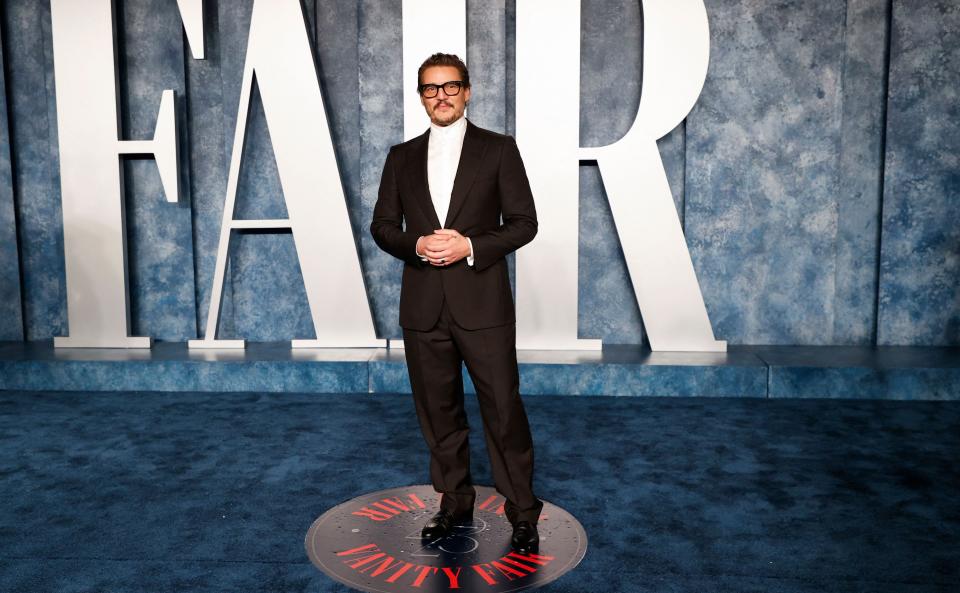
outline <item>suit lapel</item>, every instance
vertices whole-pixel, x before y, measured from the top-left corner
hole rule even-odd
[[[418,137],[412,152],[412,161],[408,169],[412,184],[416,191],[416,200],[435,230],[441,228],[439,220],[429,190],[427,171],[428,141],[430,132],[429,127],[424,134]]]
[[[460,159],[452,190],[451,197],[444,228],[449,228],[466,199],[478,172],[486,147],[486,142],[473,124],[468,119]]]

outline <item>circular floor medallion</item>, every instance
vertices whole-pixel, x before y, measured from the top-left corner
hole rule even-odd
[[[416,485],[364,494],[330,509],[313,522],[306,536],[305,547],[311,562],[332,578],[360,591],[384,593],[425,592],[437,593],[446,591],[503,593],[536,588],[552,581],[576,566],[584,557],[587,546],[586,534],[579,522],[562,508],[545,501],[537,526],[541,540],[537,553],[519,554],[510,549],[511,527],[503,511],[504,498],[491,487],[478,486],[473,523],[455,527],[455,533],[436,541],[422,541],[420,534],[422,526],[439,508],[440,495],[429,485]]]

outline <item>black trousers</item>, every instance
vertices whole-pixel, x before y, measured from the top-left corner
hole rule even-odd
[[[519,391],[515,324],[477,330],[466,330],[456,325],[444,302],[438,323],[428,331],[403,330],[405,353],[419,425],[430,451],[430,475],[435,490],[441,494],[441,507],[457,515],[473,510],[476,496],[470,473],[469,428],[465,411],[461,364],[465,363],[476,390],[496,489],[505,498],[504,511],[511,524],[526,520],[536,525],[543,504],[533,493],[534,450],[529,425]]]

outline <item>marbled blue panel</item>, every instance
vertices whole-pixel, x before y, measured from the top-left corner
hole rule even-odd
[[[13,173],[11,160],[9,120],[6,97],[6,86],[3,72],[0,70],[0,340],[20,340],[24,339],[20,291],[20,276],[19,253],[13,191]],[[3,63],[2,39],[0,39],[0,64]]]
[[[836,285],[834,297],[833,344],[872,344],[875,337],[877,284],[877,262],[879,250],[879,217],[882,190],[883,134],[886,103],[886,51],[888,39],[889,0],[849,0],[847,7],[843,80],[843,116],[841,134],[840,171],[840,192],[838,196],[838,224],[836,244]]]
[[[143,335],[165,340],[185,340],[196,336],[196,307],[194,282],[191,207],[187,150],[180,154],[183,180],[180,201],[173,205],[166,200],[154,159],[125,159],[123,166],[125,195],[129,285],[132,335]],[[153,0],[128,0],[118,5],[117,29],[120,75],[119,102],[122,140],[144,140],[153,138],[162,91],[170,89],[175,91],[181,146],[187,147],[184,59],[185,46],[182,22],[175,3],[159,4]]]
[[[785,347],[757,348],[754,353],[770,366],[769,398],[815,398],[933,400],[956,400],[960,395],[960,349],[921,347],[846,347],[833,346],[818,348]]]
[[[642,49],[643,35],[640,3],[632,0],[583,0],[581,4],[580,69],[580,145],[586,147],[612,144],[624,136],[634,121],[639,104],[642,79]]]
[[[231,273],[229,278],[232,288],[232,305],[236,335],[224,333],[224,337],[244,338],[249,340],[266,341],[297,339],[311,339],[316,337],[311,318],[292,234],[267,232],[242,232],[234,234],[234,245],[231,252]]]
[[[315,48],[316,38],[316,22],[317,0],[300,0],[301,8],[302,9],[307,26],[308,36],[310,40],[311,47]],[[316,54],[315,49],[311,53]]]
[[[288,232],[242,232],[233,232],[230,251],[231,269],[228,281],[231,286],[231,302],[235,335],[223,332],[222,336],[261,341],[269,341],[296,338],[309,339],[315,336],[294,242],[293,235]],[[260,96],[254,87],[246,129],[246,135],[238,187],[235,219],[260,219],[287,218],[287,211],[280,186],[279,176]]]
[[[663,367],[643,366],[570,364],[566,365],[523,365],[521,375],[521,391],[528,395],[550,394],[671,397],[746,397],[761,398],[766,396],[767,373],[764,367],[707,367],[677,366]]]
[[[361,236],[368,233],[369,221],[365,216],[360,193],[360,138],[359,127],[360,117],[358,36],[358,3],[354,0],[317,0],[315,24],[317,57],[320,82],[342,183],[348,207],[354,238],[359,246]]]
[[[389,147],[403,140],[402,31],[401,2],[378,0],[362,0],[359,4],[359,19],[358,42],[359,46],[360,140],[360,174],[361,218],[367,223],[360,237],[361,254],[365,265],[364,270],[365,282],[375,316],[375,325],[379,338],[400,338],[399,319],[399,296],[402,262],[380,250],[373,241],[368,229],[376,199],[383,166]]]
[[[244,351],[191,351],[182,343],[159,343],[151,350],[128,351],[104,349],[72,350],[54,350],[48,341],[19,348],[0,343],[0,390],[16,389],[58,391],[240,391],[334,393],[367,393],[369,384],[367,361],[374,351],[361,349],[348,350],[292,351],[287,343],[271,344],[252,344]]]
[[[280,219],[287,218],[288,214],[280,183],[279,173],[265,112],[258,84],[254,81],[246,123],[243,152],[240,167],[235,207],[233,215],[235,219]]]
[[[217,18],[220,70],[223,124],[225,153],[229,156],[232,151],[241,90],[241,80],[246,54],[253,0],[217,0],[218,13]]]
[[[623,137],[631,127],[638,109],[642,76],[642,25],[639,3],[623,0],[604,2],[594,0],[581,3],[580,115],[580,145],[585,147],[610,145]],[[580,167],[580,173],[578,335],[584,338],[600,338],[606,343],[642,343],[644,334],[640,315],[599,170],[593,162]]]
[[[405,361],[403,350],[391,350],[376,355],[371,358],[368,371],[370,390],[374,393],[412,393],[408,371]]]
[[[504,5],[505,16],[504,21],[505,50],[504,54],[505,60],[504,77],[505,109],[504,118],[505,134],[516,135],[516,100],[515,96],[516,86],[516,0],[505,0]],[[516,294],[516,273],[515,256],[512,254],[507,257],[508,273],[514,298]]]
[[[960,345],[960,170],[960,30],[960,5],[945,1],[918,3],[896,0],[893,6],[887,140],[877,343],[886,344]]]
[[[686,144],[686,125],[685,120],[669,133],[658,141],[658,146],[671,189],[681,226],[685,223],[685,198],[686,192],[685,188]]]
[[[579,213],[580,239],[579,252],[578,335],[583,338],[601,338],[605,344],[639,344],[644,342],[644,335],[641,316],[619,243],[618,235],[602,183],[599,168],[594,164],[580,166],[580,209]]]
[[[711,31],[711,62],[705,88],[687,123],[686,203],[685,228],[688,243],[716,336],[734,343],[785,344],[828,344],[832,342],[838,179],[845,1],[833,0],[779,3],[775,7],[756,0],[707,0]]]
[[[217,36],[220,113],[222,132],[220,139],[224,146],[223,179],[226,184],[236,131],[236,119],[239,111],[242,75],[244,66],[253,0],[224,0],[217,2]],[[235,265],[227,260],[218,335],[222,337],[248,337],[237,327],[234,311],[234,292],[232,279]],[[214,234],[214,246],[219,238],[221,221],[226,193],[225,186],[223,196],[210,204],[211,212],[207,224],[216,226],[204,230],[205,234]],[[216,248],[210,256],[209,272],[210,278],[201,278],[200,283],[211,286]],[[217,122],[208,121],[211,132],[217,128]],[[212,214],[215,207],[217,214],[215,224]],[[231,249],[237,244],[231,242]]]
[[[516,134],[516,104],[515,100],[516,80],[516,0],[505,0],[504,6],[505,12],[504,22],[505,36],[505,86],[505,134]]]
[[[234,364],[167,362],[132,362],[116,363],[91,361],[63,363],[33,362],[16,364],[0,362],[0,373],[3,377],[3,389],[16,389],[54,391],[253,391],[277,393],[289,392],[348,393],[367,392],[367,371],[365,363],[341,362],[298,363],[268,362],[252,362],[241,367]]]
[[[471,98],[468,114],[470,120],[481,127],[504,133],[506,124],[505,115],[506,106],[505,79],[506,62],[505,57],[505,17],[504,0],[467,0],[467,54],[464,58],[469,69],[472,87]]]
[[[13,188],[16,202],[22,271],[23,316],[27,339],[41,339],[67,334],[67,323],[58,153],[49,4],[32,0],[12,0],[5,3],[3,14],[5,25],[4,53],[13,174]]]
[[[189,141],[191,197],[191,211],[193,218],[194,260],[198,333],[203,336],[207,318],[225,197],[230,146],[225,142],[225,138],[232,138],[233,131],[225,126],[224,111],[234,110],[236,106],[224,103],[221,81],[221,67],[219,2],[212,0],[204,4],[205,30],[205,60],[195,60],[188,56],[185,60],[188,101],[187,125]],[[225,307],[222,313],[221,327],[228,333],[235,334],[232,310]],[[229,306],[231,293],[227,292],[224,304]],[[229,282],[224,288],[229,292]]]

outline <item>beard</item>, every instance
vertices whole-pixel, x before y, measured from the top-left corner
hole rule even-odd
[[[462,111],[458,111],[452,104],[444,102],[436,104],[430,114],[431,120],[437,125],[447,125],[454,122],[462,115]],[[448,109],[440,109],[440,105],[447,105]]]

